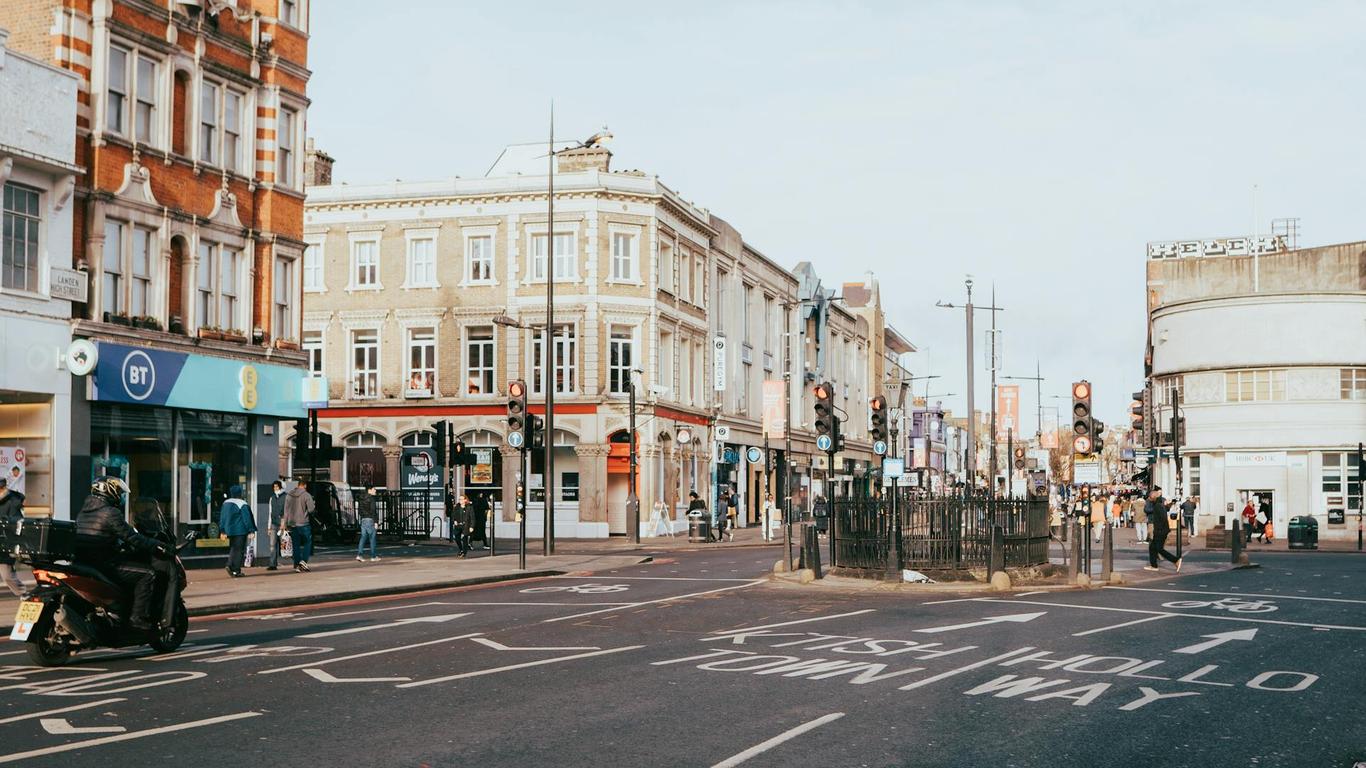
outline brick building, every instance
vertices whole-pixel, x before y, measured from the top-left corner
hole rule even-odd
[[[162,511],[180,526],[207,529],[227,487],[241,485],[258,498],[277,472],[276,420],[300,415],[304,356],[300,350],[304,127],[307,108],[307,0],[205,0],[162,2],[143,0],[8,0],[0,5],[0,26],[11,28],[10,46],[79,75],[75,125],[76,163],[84,169],[75,183],[73,249],[75,266],[88,274],[88,301],[75,307],[74,337],[93,340],[99,360],[88,381],[78,383],[72,406],[72,497],[81,498],[93,474],[122,473],[132,485],[134,514]]]

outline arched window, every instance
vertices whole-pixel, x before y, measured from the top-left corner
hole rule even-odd
[[[497,433],[489,430],[472,430],[459,436],[458,439],[462,441],[468,446],[497,446],[501,443],[502,439]]]
[[[561,429],[554,429],[554,445],[557,447],[572,447],[577,445],[579,441],[578,437],[572,433]]]
[[[434,433],[429,430],[417,430],[403,435],[400,440],[401,445],[407,447],[431,447],[434,443]]]
[[[386,439],[380,434],[370,431],[361,431],[350,435],[345,438],[344,445],[349,448],[376,447],[381,447],[386,443]]]

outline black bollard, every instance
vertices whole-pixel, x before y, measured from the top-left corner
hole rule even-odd
[[[1109,525],[1105,525],[1102,559],[1102,572],[1101,577],[1108,582],[1110,576],[1114,571],[1114,554],[1113,550],[1114,528]]]

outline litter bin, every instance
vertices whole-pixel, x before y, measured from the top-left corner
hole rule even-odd
[[[1290,519],[1288,526],[1288,543],[1290,549],[1318,549],[1318,522],[1313,516],[1297,516]]]
[[[693,513],[688,515],[689,519],[689,543],[706,543],[709,537],[710,531],[710,520],[706,517],[700,514]]]

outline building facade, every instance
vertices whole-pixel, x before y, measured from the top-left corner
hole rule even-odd
[[[303,355],[300,351],[304,126],[307,107],[307,0],[253,0],[164,4],[135,0],[28,0],[0,4],[0,24],[13,28],[12,45],[78,76],[73,132],[79,173],[71,205],[74,262],[88,277],[88,300],[73,307],[73,336],[91,341],[92,370],[74,381],[70,438],[72,499],[83,497],[92,477],[113,472],[130,481],[134,516],[163,514],[172,527],[214,533],[213,519],[229,486],[242,485],[261,513],[278,466],[277,420],[302,416]],[[196,546],[212,548],[215,535]]]
[[[1361,507],[1353,482],[1360,472],[1354,453],[1366,434],[1366,243],[1352,243],[1287,251],[1275,246],[1256,255],[1152,256],[1147,267],[1149,338],[1147,355],[1157,431],[1169,433],[1173,402],[1178,400],[1185,423],[1180,484],[1168,447],[1151,471],[1168,496],[1192,495],[1200,498],[1198,530],[1216,524],[1241,511],[1248,498],[1257,498],[1270,512],[1282,539],[1290,517],[1309,514],[1318,520],[1320,539],[1355,538]]]
[[[70,318],[73,297],[80,298],[85,277],[72,270],[72,198],[79,169],[75,164],[76,75],[8,49],[6,30],[0,29],[0,217],[4,229],[0,242],[0,386],[0,474],[11,489],[24,494],[27,515],[68,517],[70,513],[69,464],[61,459],[70,452],[71,378],[63,358],[71,342]]]

